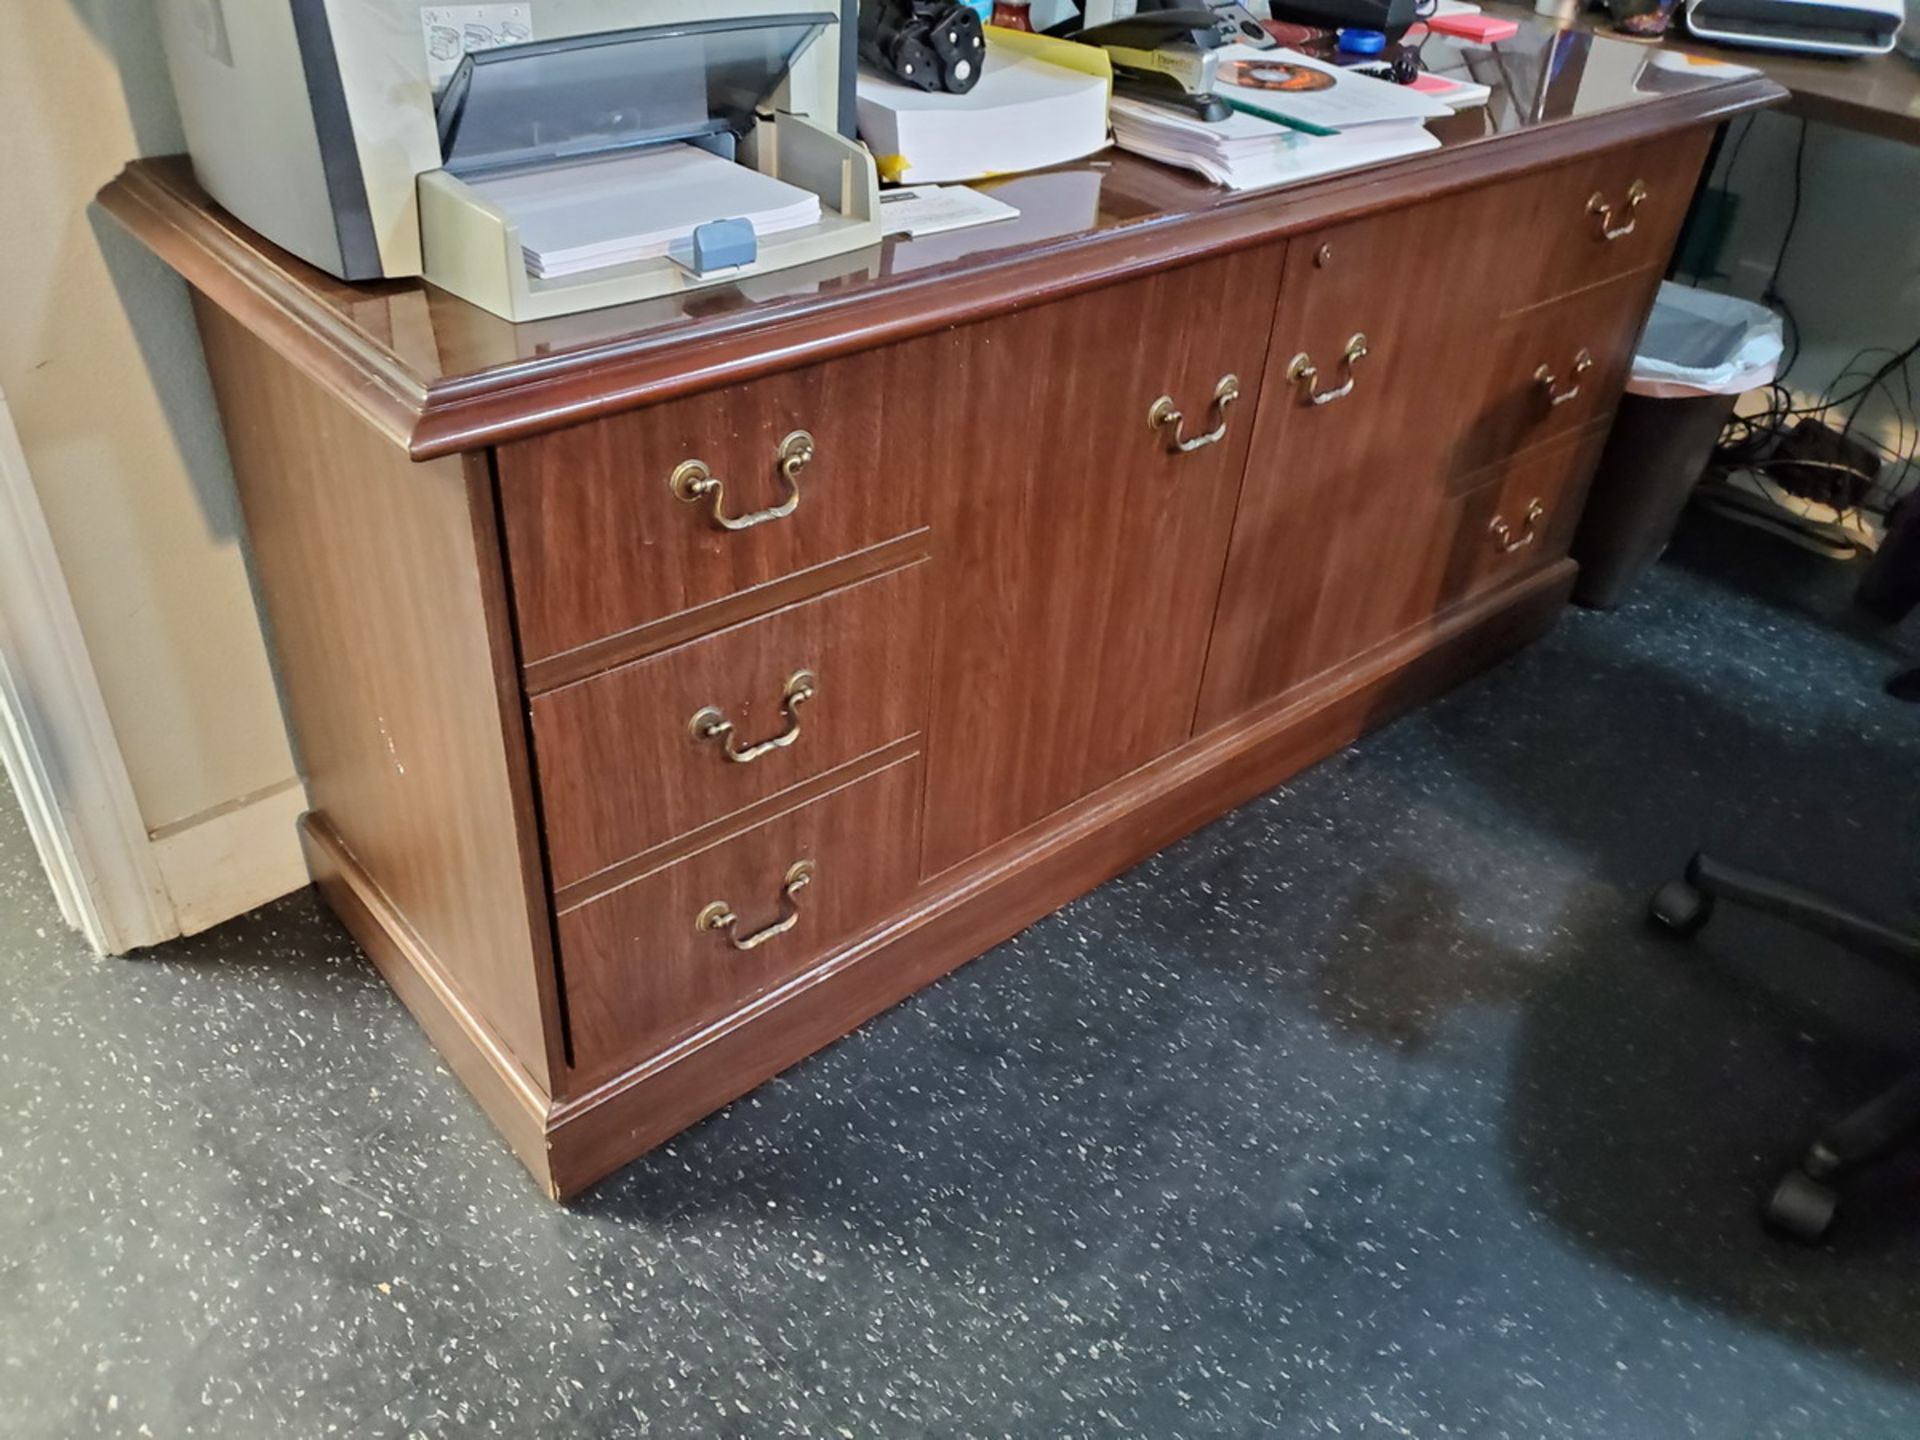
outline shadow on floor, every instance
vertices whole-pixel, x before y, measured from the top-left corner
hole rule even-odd
[[[1517,944],[1471,915],[1488,900],[1434,873],[1398,873],[1354,897],[1344,933],[1377,932],[1387,945],[1333,946],[1325,959],[1325,1012],[1338,1022],[1397,1048],[1434,1044],[1457,1011],[1514,1006],[1504,1129],[1514,1182],[1562,1232],[1604,1262],[1752,1326],[1839,1353],[1919,1385],[1920,1163],[1905,1155],[1855,1185],[1836,1241],[1813,1253],[1761,1233],[1756,1202],[1822,1123],[1871,1097],[1920,1060],[1920,996],[1910,982],[1793,929],[1727,907],[1690,947],[1648,930],[1644,900],[1699,847],[1801,879],[1894,919],[1911,919],[1920,860],[1920,713],[1877,692],[1883,658],[1901,654],[1899,639],[1845,616],[1851,576],[1773,541],[1736,531],[1721,550],[1694,534],[1677,563],[1724,591],[1720,604],[1745,615],[1702,612],[1690,647],[1637,654],[1603,623],[1575,618],[1550,675],[1523,659],[1501,679],[1508,707],[1440,706],[1431,717],[1465,779],[1489,803],[1485,823],[1578,858],[1582,883],[1535,900],[1536,940]],[[1716,646],[1718,624],[1766,625],[1766,611],[1839,623],[1820,663],[1808,665],[1803,631],[1784,640],[1779,675],[1753,674],[1751,647]],[[1564,684],[1571,658],[1598,710],[1554,702],[1543,686]]]

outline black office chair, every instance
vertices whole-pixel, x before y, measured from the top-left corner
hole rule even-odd
[[[1802,887],[1695,854],[1682,879],[1663,885],[1650,902],[1650,920],[1678,937],[1691,938],[1710,920],[1717,901],[1723,899],[1785,920],[1810,932],[1825,936],[1920,981],[1920,933],[1899,930],[1860,915]],[[1778,1231],[1803,1240],[1818,1241],[1832,1225],[1839,1199],[1835,1186],[1849,1172],[1883,1156],[1920,1127],[1920,1070],[1915,1070],[1885,1092],[1824,1131],[1772,1190],[1763,1207],[1763,1218]],[[1920,679],[1920,670],[1906,676]]]

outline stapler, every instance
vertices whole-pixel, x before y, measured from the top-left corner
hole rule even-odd
[[[1134,15],[1072,32],[1068,38],[1105,49],[1113,65],[1115,94],[1190,115],[1208,123],[1221,123],[1232,114],[1230,106],[1211,93],[1217,72],[1219,50],[1234,38],[1213,9],[1200,7],[1147,8]]]
[[[1224,100],[1209,92],[1189,92],[1173,77],[1162,74],[1135,74],[1116,69],[1113,81],[1115,94],[1186,114],[1209,124],[1222,123],[1232,115],[1232,109]]]
[[[1213,11],[1203,6],[1143,10],[1131,16],[1077,31],[1071,39],[1106,49],[1116,71],[1116,85],[1121,77],[1166,77],[1188,94],[1210,92],[1215,82],[1219,50],[1228,42]]]

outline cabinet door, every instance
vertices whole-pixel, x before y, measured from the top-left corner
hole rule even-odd
[[[1257,421],[1199,716],[1205,730],[1357,654],[1431,612],[1429,536],[1446,499],[1446,471],[1473,418],[1477,353],[1498,314],[1501,294],[1483,281],[1497,192],[1479,190],[1328,229],[1295,242],[1290,248],[1267,365],[1266,391]]]
[[[1631,346],[1690,194],[1708,135],[1704,131],[1607,154],[1335,227],[1292,242],[1199,711],[1199,729],[1211,728],[1342,664],[1429,618],[1453,597],[1433,557],[1447,552],[1465,512],[1448,497],[1468,491],[1530,448],[1551,445],[1608,416],[1616,402]],[[1477,554],[1487,535],[1481,533],[1457,538]]]
[[[924,870],[941,871],[1173,748],[1189,737],[1265,356],[1284,251],[1272,245],[1171,271],[977,325],[954,336],[952,369],[928,413],[929,465],[939,469],[933,542],[940,606],[929,737]],[[1154,428],[1148,416],[1163,395],[1183,421]],[[1219,408],[1216,387],[1231,375],[1241,398]]]

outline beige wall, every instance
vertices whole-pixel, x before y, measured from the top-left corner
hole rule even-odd
[[[148,829],[169,833],[290,780],[293,768],[242,554],[236,501],[184,287],[91,205],[91,197],[131,156],[183,149],[149,0],[0,0],[5,36],[0,52],[0,387],[14,414]]]

